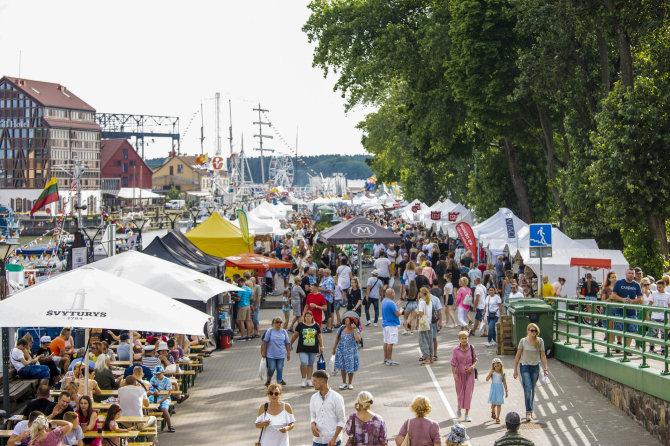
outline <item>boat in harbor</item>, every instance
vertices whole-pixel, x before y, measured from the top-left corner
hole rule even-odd
[[[11,208],[4,205],[0,205],[0,241],[3,241],[7,243],[18,243],[21,230],[21,225],[19,220],[15,217],[15,213]]]

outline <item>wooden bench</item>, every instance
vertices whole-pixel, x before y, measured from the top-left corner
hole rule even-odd
[[[10,367],[9,373],[10,401],[16,403],[22,398],[26,396],[30,398],[34,397],[40,380],[36,379],[21,379],[14,368]],[[0,391],[0,402],[3,402],[3,395]],[[2,380],[2,375],[0,375],[0,380]]]

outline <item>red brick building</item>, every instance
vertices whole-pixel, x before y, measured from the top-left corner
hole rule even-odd
[[[145,189],[152,189],[152,171],[141,158],[126,139],[109,139],[101,141],[101,178],[120,178],[120,188],[133,187]]]

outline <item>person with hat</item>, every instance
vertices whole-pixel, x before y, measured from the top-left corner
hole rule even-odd
[[[154,393],[150,398],[151,403],[157,403],[168,425],[168,432],[175,432],[175,428],[172,424],[169,412],[171,401],[170,393],[173,389],[172,381],[165,375],[165,369],[161,366],[156,366],[153,371],[154,376],[150,379],[151,389]],[[164,394],[160,394],[159,392],[164,392]]]
[[[119,361],[131,361],[131,356],[132,346],[130,341],[130,337],[128,333],[122,333],[119,338],[120,342],[116,350],[117,356]]]
[[[366,292],[364,302],[365,300],[366,327],[370,325],[371,321],[369,309],[371,304],[373,306],[375,315],[374,320],[374,326],[377,326],[379,315],[379,299],[384,285],[382,280],[379,277],[379,273],[377,270],[373,270],[370,277],[367,282]]]
[[[152,371],[156,366],[161,365],[160,359],[155,355],[156,351],[155,345],[147,345],[143,347],[143,353],[142,364],[147,367]]]
[[[170,350],[168,346],[167,342],[161,341],[158,345],[157,349],[158,357],[163,367],[167,367],[175,363],[174,358],[169,353]]]
[[[49,367],[50,381],[50,385],[52,385],[59,380],[61,373],[57,365],[53,359],[53,355],[49,347],[51,342],[50,336],[42,336],[40,339],[40,348],[36,352],[36,358],[39,364]]]
[[[469,441],[470,437],[467,435],[465,426],[458,424],[454,424],[451,428],[450,432],[446,439],[446,445],[444,446],[470,445]]]
[[[524,437],[518,432],[521,422],[519,414],[515,412],[508,412],[505,418],[505,423],[508,431],[502,437],[495,441],[494,446],[534,446],[534,442]]]

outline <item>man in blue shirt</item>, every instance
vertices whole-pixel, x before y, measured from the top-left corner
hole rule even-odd
[[[253,324],[251,316],[250,306],[251,298],[253,293],[243,278],[238,282],[238,286],[243,290],[237,292],[237,321],[240,332],[240,337],[236,340],[241,341],[246,341],[250,339],[253,334]]]
[[[324,296],[327,302],[327,308],[325,313],[325,317],[327,321],[327,328],[323,329],[324,333],[328,333],[332,331],[333,316],[334,308],[333,292],[335,287],[335,283],[333,278],[331,276],[331,272],[329,268],[323,268],[322,270],[323,278],[320,284],[319,290]]]
[[[398,365],[399,363],[392,360],[392,356],[393,346],[398,343],[398,328],[400,325],[399,317],[403,309],[398,310],[398,307],[394,301],[395,292],[392,288],[388,288],[385,292],[385,298],[382,302],[381,307],[384,342],[383,348],[384,354],[384,364],[388,366]]]
[[[131,355],[132,347],[130,343],[130,338],[127,332],[120,335],[120,343],[117,349],[117,355],[119,361],[131,361]]]
[[[635,273],[633,268],[627,268],[625,279],[618,279],[614,286],[611,300],[629,304],[642,304],[643,302],[641,287],[638,282],[634,281],[634,277]],[[626,318],[637,319],[637,311],[626,309]],[[635,333],[637,332],[637,325],[626,324],[625,331]],[[614,322],[614,329],[622,331],[624,330],[623,324],[619,322]],[[622,316],[623,314],[622,309],[613,309],[613,315]],[[626,347],[630,346],[632,339],[626,337]],[[621,343],[621,337],[617,336],[618,343]]]

